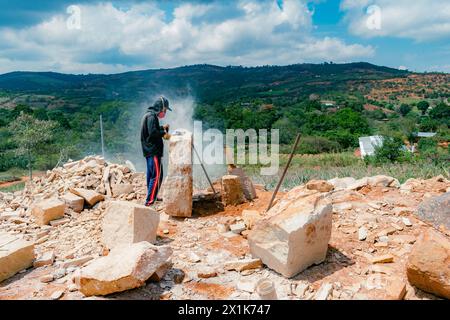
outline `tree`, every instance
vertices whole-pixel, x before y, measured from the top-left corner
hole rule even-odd
[[[403,145],[402,140],[398,137],[384,137],[383,142],[381,146],[376,146],[375,149],[375,154],[374,154],[376,162],[380,163],[393,162],[397,161],[401,157],[402,153],[403,153],[401,149]]]
[[[33,158],[42,146],[52,140],[53,136],[53,131],[57,126],[57,122],[36,119],[30,115],[23,112],[21,112],[19,116],[9,125],[9,131],[13,134],[12,137],[13,142],[17,145],[16,153],[19,155],[25,155],[27,159],[28,163],[30,183],[32,180],[32,166]]]
[[[441,123],[445,124],[450,127],[450,106],[445,104],[446,103],[440,103],[431,110],[430,110],[429,114],[430,118],[431,118],[440,122]]]
[[[422,115],[426,115],[425,114],[429,107],[429,103],[427,101],[423,100],[424,101],[420,101],[417,105],[417,107],[422,113]]]
[[[402,116],[406,116],[410,111],[411,113],[412,108],[408,105],[406,104],[402,104],[399,109],[399,113],[400,112]]]

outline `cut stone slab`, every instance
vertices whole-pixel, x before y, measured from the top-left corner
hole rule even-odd
[[[192,152],[193,136],[191,132],[179,129],[174,131],[169,140],[169,151],[168,174],[163,184],[162,196],[166,214],[179,217],[190,217],[192,214],[192,208],[193,202],[192,198],[193,192],[192,157]]]
[[[262,267],[262,261],[259,259],[247,259],[243,260],[239,260],[226,262],[224,266],[225,270],[235,270],[240,272],[246,270],[254,269]]]
[[[34,261],[33,265],[35,268],[53,264],[55,257],[54,251],[47,251],[42,254]]]
[[[450,300],[450,242],[449,238],[433,230],[429,230],[422,234],[414,245],[408,259],[406,267],[407,275],[409,282],[414,286],[422,290]]]
[[[65,203],[56,198],[51,198],[42,201],[32,206],[32,214],[35,218],[37,224],[42,226],[43,225],[47,225],[50,221],[58,219],[64,217]]]
[[[84,204],[84,198],[78,196],[70,192],[67,192],[62,198],[62,200],[66,203],[67,207],[71,208],[74,211],[78,213],[79,213],[83,210]]]
[[[81,188],[70,188],[69,191],[74,194],[79,196],[85,199],[85,200],[90,206],[94,206],[97,202],[105,200],[104,199],[104,195],[103,195],[92,190],[85,189]]]
[[[320,192],[328,192],[333,190],[334,188],[334,186],[330,183],[324,180],[311,180],[306,184],[306,188],[310,190],[316,190]]]
[[[109,203],[104,215],[102,223],[102,240],[106,247],[111,249],[118,245],[126,244],[130,244],[138,242],[145,241],[152,243],[156,242],[156,236],[160,217],[158,213],[152,209],[148,207],[130,202],[122,201],[114,201]]]
[[[110,252],[108,256],[102,257],[97,259],[81,270],[75,281],[79,289],[85,296],[104,295],[127,290],[143,286],[148,279],[163,265],[167,263],[172,253],[172,249],[168,247],[158,247],[144,241],[142,242],[117,247]]]
[[[21,237],[4,232],[0,232],[0,282],[11,277],[17,273],[33,265],[33,261],[35,257],[34,252],[34,244],[23,239]]]
[[[111,187],[112,191],[112,195],[115,197],[117,197],[123,194],[129,194],[133,192],[134,192],[134,186],[131,184],[112,184]]]
[[[233,175],[226,175],[222,177],[222,200],[225,205],[237,205],[245,202],[245,198],[243,194],[243,190],[239,176]]]
[[[311,194],[302,192],[301,189],[294,188],[284,196],[281,201],[267,212],[267,218],[262,220],[249,232],[248,239],[251,253],[255,257],[260,258],[265,265],[287,277],[292,277],[312,265],[321,263],[325,259],[331,234],[332,224],[332,204],[317,192]]]
[[[437,228],[441,225],[444,225],[450,231],[450,192],[446,192],[440,196],[431,198],[424,201],[419,205],[417,213],[419,217],[423,220],[430,222]]]

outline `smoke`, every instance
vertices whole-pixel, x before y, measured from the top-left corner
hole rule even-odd
[[[178,129],[183,129],[188,130],[194,133],[194,119],[193,119],[195,103],[195,99],[193,95],[181,96],[175,94],[162,92],[161,94],[152,95],[144,102],[140,104],[130,119],[130,125],[128,126],[129,134],[135,142],[131,150],[125,154],[126,159],[132,162],[138,171],[145,172],[146,168],[145,159],[142,154],[140,142],[140,129],[142,119],[149,105],[153,104],[159,98],[162,93],[169,101],[172,111],[167,111],[165,118],[159,120],[161,125],[169,124],[171,133]],[[193,154],[194,162],[193,169],[194,185],[199,188],[204,188],[209,186],[205,175],[201,167],[195,159],[197,155]],[[226,171],[225,165],[204,165],[212,181],[222,176]],[[164,177],[168,171],[168,154],[169,148],[168,141],[164,140],[164,153],[162,161]],[[194,134],[194,138],[201,138],[203,137]],[[196,150],[201,154],[204,150]]]

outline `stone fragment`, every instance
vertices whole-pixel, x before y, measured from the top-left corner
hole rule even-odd
[[[129,244],[143,241],[147,241],[152,243],[156,241],[156,237],[159,221],[159,214],[155,211],[148,207],[125,201],[112,201],[108,206],[105,212],[102,223],[102,242],[110,249],[117,245],[124,244]]]
[[[208,267],[207,268],[203,268],[201,269],[197,272],[197,276],[200,278],[210,278],[215,277],[217,276],[217,272],[215,269]]]
[[[173,263],[169,261],[159,267],[149,279],[150,281],[157,282],[161,281],[163,278],[172,267],[173,265]]]
[[[61,265],[62,269],[63,268],[75,267],[82,266],[94,258],[91,256],[84,256],[86,257],[82,257],[68,260],[63,262]]]
[[[31,266],[32,266],[34,258],[34,247],[33,243],[23,240],[21,237],[4,232],[0,232],[0,282],[11,277],[17,273]]]
[[[242,260],[238,260],[226,262],[224,265],[224,269],[229,271],[231,270],[235,270],[240,272],[245,270],[254,269],[262,267],[262,263],[260,259],[246,259]]]
[[[440,196],[424,200],[419,206],[417,212],[418,215],[422,220],[430,222],[436,227],[443,225],[450,231],[450,192],[446,192]]]
[[[242,186],[239,177],[235,175],[226,175],[222,177],[222,200],[225,205],[237,205],[245,202],[245,198],[243,192]]]
[[[54,261],[55,257],[54,251],[47,251],[42,254],[34,261],[33,266],[36,268],[48,265],[52,265]]]
[[[34,217],[37,224],[40,225],[44,225],[49,224],[50,221],[64,217],[65,203],[56,198],[51,198],[42,201],[32,206],[31,212]]]
[[[84,204],[84,198],[78,196],[70,192],[69,192],[62,196],[62,200],[66,203],[66,206],[70,208],[74,211],[78,213],[79,213],[83,210]]]
[[[250,250],[253,256],[260,258],[265,265],[287,277],[292,277],[313,264],[321,263],[325,259],[331,234],[332,216],[332,207],[330,202],[325,199],[318,193],[304,193],[294,188],[277,204],[267,212],[267,218],[260,221],[248,235]]]
[[[144,241],[140,242],[121,246],[112,249],[109,255],[97,259],[82,269],[76,279],[76,283],[79,289],[85,296],[100,295],[105,295],[116,292],[119,292],[143,286],[148,279],[163,265],[167,263],[173,251],[168,247],[158,247]]]
[[[257,196],[255,188],[252,181],[251,180],[244,172],[242,168],[236,167],[232,165],[230,165],[228,170],[228,174],[230,175],[234,175],[239,176],[241,183],[241,184],[245,198],[250,201],[256,198]]]
[[[262,217],[259,211],[253,210],[243,210],[242,213],[242,217],[245,224],[248,229],[252,229],[253,227]]]
[[[366,228],[364,227],[360,227],[358,231],[358,239],[361,241],[365,240],[367,237],[368,233]]]
[[[122,183],[120,184],[112,184],[111,188],[112,190],[112,195],[115,197],[125,194],[127,195],[133,192],[134,192],[134,187],[132,184],[126,183],[128,184]]]
[[[334,186],[330,183],[324,180],[311,180],[306,184],[306,188],[310,190],[316,190],[320,192],[328,192],[333,190],[334,188]]]
[[[53,300],[57,300],[59,299],[63,296],[64,292],[63,290],[56,290],[58,291],[53,292],[50,298]]]
[[[231,232],[238,234],[239,234],[243,231],[246,230],[246,225],[243,223],[238,223],[230,225],[230,228]]]
[[[327,300],[333,289],[333,285],[329,283],[323,283],[317,292],[315,296],[315,300]]]
[[[407,262],[406,269],[409,282],[413,285],[422,290],[450,300],[450,242],[449,238],[438,232],[433,230],[429,230],[422,234],[414,245]]]
[[[372,264],[381,263],[389,263],[393,262],[394,258],[393,255],[389,254],[385,254],[383,255],[375,256],[371,258],[371,262]]]
[[[104,195],[98,193],[92,190],[85,189],[81,188],[70,188],[69,190],[70,192],[83,198],[90,206],[94,206],[97,202],[105,200],[104,199]]]
[[[403,300],[406,294],[406,284],[403,280],[395,278],[393,279],[389,279],[388,283],[385,289],[386,291],[387,296],[389,299],[398,300]]]
[[[403,217],[402,220],[403,224],[408,227],[412,227],[412,223],[411,222],[407,217]]]
[[[46,274],[48,275],[41,276],[39,279],[40,282],[44,283],[48,283],[53,281],[54,279],[53,275],[51,274]]]
[[[63,224],[70,222],[70,219],[68,218],[60,218],[62,219],[58,219],[50,221],[50,225],[54,227],[56,227]]]

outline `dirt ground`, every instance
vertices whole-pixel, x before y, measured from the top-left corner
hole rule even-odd
[[[238,272],[224,270],[223,265],[228,261],[251,257],[245,235],[224,232],[220,225],[227,225],[240,221],[242,210],[249,209],[264,212],[272,194],[261,187],[257,187],[257,200],[236,206],[225,206],[215,201],[195,203],[192,218],[173,218],[161,212],[157,243],[170,245],[174,251],[172,258],[173,265],[160,282],[148,281],[144,287],[103,297],[85,297],[73,287],[72,278],[76,268],[66,270],[65,275],[48,283],[41,283],[40,278],[44,275],[53,274],[58,270],[54,265],[28,269],[0,283],[0,299],[52,299],[62,294],[61,299],[193,299],[260,299],[254,291],[255,282],[264,277],[273,281],[279,299],[314,299],[319,288],[326,284],[332,284],[333,289],[328,299],[395,299],[399,288],[406,283],[406,299],[438,299],[434,296],[423,292],[411,286],[406,279],[405,264],[413,243],[421,233],[432,226],[418,219],[416,215],[417,207],[423,199],[442,194],[449,185],[440,188],[403,193],[398,188],[372,187],[367,186],[357,191],[335,191],[328,194],[333,204],[333,219],[332,234],[326,259],[323,263],[309,268],[289,280],[265,266],[259,269]],[[99,240],[95,235],[99,233],[99,222],[102,216],[93,209],[81,215],[62,229],[50,231],[70,237],[70,231],[81,226],[86,230],[84,246],[91,251],[102,252]],[[391,253],[394,258],[392,263],[371,264],[371,257]],[[367,227],[368,235],[365,241],[358,240],[358,228],[363,225]],[[41,250],[51,248],[54,243],[44,243],[37,246]],[[376,238],[385,233],[389,240],[381,244]],[[208,278],[199,277],[206,270],[213,275]],[[412,226],[406,226],[403,218],[408,218]]]

